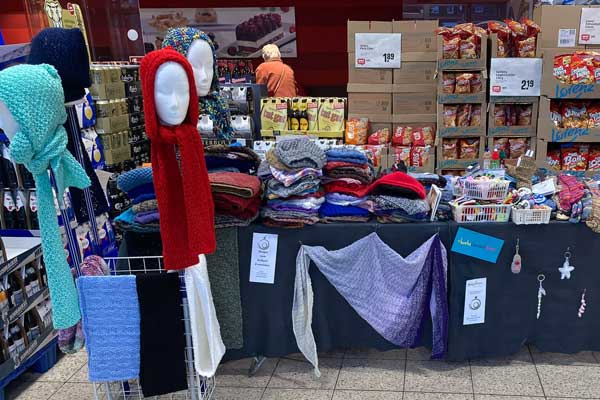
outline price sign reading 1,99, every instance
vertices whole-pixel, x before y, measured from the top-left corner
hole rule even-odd
[[[355,33],[355,68],[401,68],[401,33]]]

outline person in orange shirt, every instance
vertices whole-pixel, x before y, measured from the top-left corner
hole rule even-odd
[[[262,56],[265,61],[256,68],[256,82],[259,84],[266,84],[269,92],[269,96],[276,97],[295,97],[297,94],[297,88],[293,69],[282,62],[279,48],[274,44],[267,44],[262,49]]]

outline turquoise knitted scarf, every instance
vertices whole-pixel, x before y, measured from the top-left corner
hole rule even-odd
[[[9,150],[13,160],[24,165],[32,174],[36,182],[38,201],[38,214],[41,233],[43,256],[48,275],[48,281],[53,309],[53,322],[56,329],[67,328],[76,324],[81,317],[75,285],[70,268],[66,261],[55,209],[54,196],[48,169],[53,172],[61,204],[64,191],[67,187],[72,186],[82,189],[90,185],[90,181],[82,167],[66,149],[68,138],[63,126],[67,117],[64,104],[64,93],[58,73],[53,67],[46,64],[38,65],[19,65],[0,71],[0,100],[5,104],[20,127],[10,144]]]

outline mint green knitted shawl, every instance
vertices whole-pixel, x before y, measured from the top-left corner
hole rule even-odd
[[[67,118],[64,102],[64,95],[59,75],[52,66],[45,64],[38,65],[19,65],[0,71],[0,99],[8,108],[20,128],[12,140],[9,147],[11,157],[18,163],[22,163],[32,174],[36,183],[38,199],[38,212],[44,261],[47,269],[50,294],[53,310],[53,321],[55,329],[63,329],[75,325],[81,317],[74,280],[69,266],[66,260],[58,224],[53,191],[50,180],[49,169],[53,172],[58,192],[58,198],[61,204],[65,188],[71,186],[83,189],[90,185],[90,181],[82,167],[67,150],[67,133],[63,126]]]

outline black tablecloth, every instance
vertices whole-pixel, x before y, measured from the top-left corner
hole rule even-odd
[[[543,351],[572,353],[584,350],[600,351],[600,267],[596,249],[600,249],[600,235],[596,235],[583,224],[553,222],[546,226],[517,226],[513,224],[463,224],[459,226],[506,240],[496,264],[450,252],[451,245],[459,225],[452,223],[396,224],[320,224],[302,229],[275,229],[256,224],[238,230],[241,299],[243,309],[244,349],[227,352],[227,358],[238,358],[255,355],[282,356],[298,351],[292,329],[292,305],[296,257],[300,244],[325,246],[329,251],[342,248],[374,231],[393,249],[406,256],[437,232],[448,250],[449,260],[448,274],[450,319],[448,345],[448,358],[453,360],[505,356],[516,353],[524,343],[534,344]],[[328,351],[340,348],[370,347],[385,350],[395,347],[376,332],[361,318],[318,270],[312,265],[310,272],[314,292],[313,327],[318,351]],[[279,234],[275,280],[274,285],[249,282],[252,239],[254,232]],[[487,300],[484,324],[463,326],[463,316],[466,280],[487,277]],[[571,264],[575,267],[570,280],[560,280],[559,268],[564,260],[564,254],[569,246],[572,253]],[[538,273],[545,273],[544,287],[548,294],[543,298],[541,319],[536,320],[538,281]],[[521,274],[511,274],[510,267],[518,237],[523,265]],[[583,318],[576,317],[584,288],[588,306]],[[130,249],[150,239],[134,241],[126,236],[130,254],[143,255]],[[425,327],[421,345],[430,345],[430,327]]]

